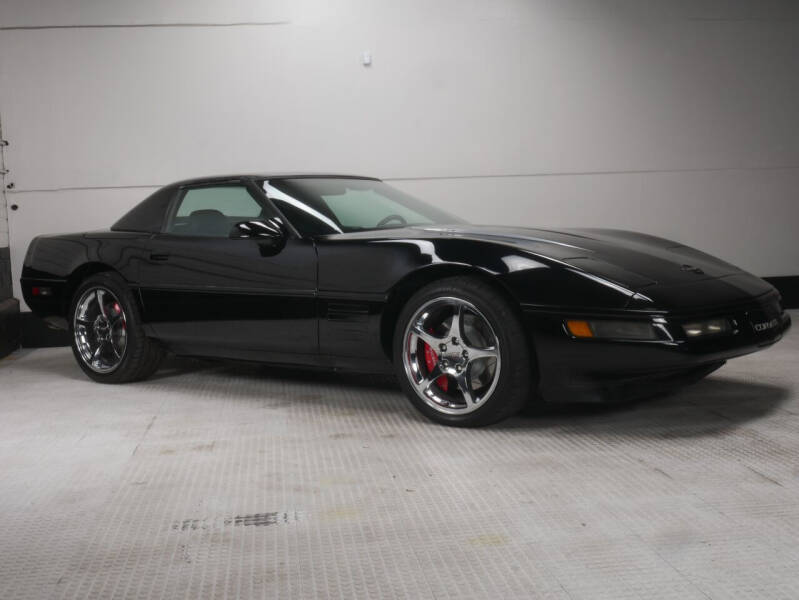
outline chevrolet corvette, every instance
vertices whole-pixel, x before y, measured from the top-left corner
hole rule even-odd
[[[288,174],[217,176],[178,182],[159,189],[118,220],[109,230],[35,237],[28,248],[21,279],[24,299],[34,313],[68,330],[77,363],[90,379],[107,384],[143,380],[157,370],[165,353],[394,374],[407,397],[428,418],[447,425],[476,426],[494,423],[517,412],[527,402],[609,402],[644,397],[701,379],[732,358],[765,348],[779,340],[791,324],[777,291],[766,282],[730,264],[679,243],[641,233],[606,229],[547,229],[473,225],[371,177]]]

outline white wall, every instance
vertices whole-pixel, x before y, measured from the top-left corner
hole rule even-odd
[[[7,140],[6,161],[15,190],[7,198],[21,208],[8,214],[15,280],[29,239],[37,233],[105,227],[156,186],[187,176],[238,171],[322,170],[376,174],[474,221],[550,226],[610,226],[636,229],[670,237],[719,255],[760,275],[799,274],[799,112],[799,9],[793,1],[517,0],[478,1],[302,0],[173,1],[5,0],[0,4],[0,111]],[[373,52],[373,67],[359,64],[364,49]]]

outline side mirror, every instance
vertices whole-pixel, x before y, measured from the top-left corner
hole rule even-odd
[[[277,254],[282,250],[286,243],[286,235],[280,222],[274,219],[267,220],[259,219],[244,221],[235,224],[229,234],[229,239],[248,239],[257,241],[261,252],[261,256],[269,256]]]

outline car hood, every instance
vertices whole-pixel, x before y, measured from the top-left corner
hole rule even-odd
[[[680,285],[742,273],[739,268],[695,249],[661,238],[633,232],[608,229],[568,229],[560,230],[491,226],[457,225],[413,228],[423,231],[428,235],[453,237],[505,244],[542,257],[548,258],[619,284],[631,290],[636,290],[657,284],[661,286]]]

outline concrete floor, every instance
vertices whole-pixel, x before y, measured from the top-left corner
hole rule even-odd
[[[174,361],[150,381],[128,386],[100,386],[85,379],[67,349],[22,351],[0,362],[0,598],[478,598],[799,598],[799,329],[774,348],[730,363],[707,380],[672,396],[621,409],[571,408],[517,417],[499,426],[480,430],[447,429],[422,420],[390,382],[355,377],[291,372],[260,367]]]

